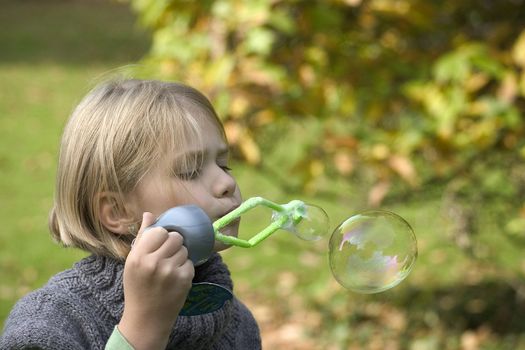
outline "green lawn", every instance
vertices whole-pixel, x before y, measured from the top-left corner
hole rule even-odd
[[[47,216],[52,202],[55,169],[59,139],[65,121],[74,105],[94,83],[117,68],[140,59],[147,52],[149,41],[148,34],[136,27],[135,19],[125,6],[99,1],[27,1],[1,1],[0,24],[0,220],[3,224],[0,233],[0,324],[2,324],[15,300],[32,289],[41,285],[53,274],[63,269],[85,254],[79,251],[63,249],[52,242],[47,229]]]
[[[384,208],[402,214],[413,226],[419,242],[419,258],[413,272],[404,283],[385,293],[367,296],[351,293],[336,284],[329,271],[327,253],[327,239],[314,243],[302,241],[285,232],[279,232],[255,249],[232,248],[223,255],[232,269],[237,293],[253,310],[262,328],[265,348],[314,349],[525,349],[524,305],[512,287],[514,272],[521,270],[520,250],[494,234],[498,228],[488,222],[481,235],[487,243],[487,259],[493,257],[497,264],[469,260],[450,237],[439,188],[419,190],[405,201],[387,203]],[[3,0],[0,15],[0,220],[3,224],[0,232],[0,328],[14,302],[27,292],[40,286],[53,274],[68,267],[86,253],[61,248],[50,240],[47,228],[47,215],[52,201],[57,148],[63,124],[74,105],[96,81],[128,64],[136,62],[148,51],[149,36],[136,26],[134,17],[125,5],[100,1]],[[246,198],[257,195],[282,203],[297,198],[322,206],[329,214],[332,230],[341,221],[365,207],[359,184],[333,183],[335,196],[286,193],[279,185],[278,180],[265,173],[236,163],[233,168]],[[267,223],[270,213],[262,209],[242,219],[242,235],[250,235]]]

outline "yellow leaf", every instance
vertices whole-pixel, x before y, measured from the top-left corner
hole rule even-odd
[[[417,174],[415,168],[409,158],[401,155],[392,155],[388,161],[389,166],[404,180],[412,186],[416,186],[418,183],[418,179]]]
[[[311,86],[315,81],[316,76],[314,71],[312,67],[310,65],[304,64],[300,66],[299,71],[299,76],[301,80],[302,83],[306,86]]]
[[[523,31],[520,35],[516,41],[512,50],[512,57],[515,63],[519,66],[523,68],[525,68],[525,31]]]
[[[377,160],[382,160],[386,159],[389,155],[390,154],[390,150],[387,145],[383,144],[377,144],[372,147],[371,153],[373,158]]]
[[[525,72],[524,70],[521,74],[519,81],[519,93],[522,95],[520,96],[525,96]]]
[[[179,67],[179,66],[174,60],[170,59],[165,59],[160,62],[160,69],[161,73],[167,76],[171,76],[175,75],[176,72]]]
[[[356,7],[360,5],[362,2],[362,0],[343,0],[344,3],[352,7]]]
[[[334,164],[338,172],[342,175],[349,175],[353,172],[354,168],[354,163],[352,157],[346,152],[340,151],[335,153],[334,158]]]
[[[231,74],[235,65],[234,59],[230,56],[226,55],[225,55],[215,60],[209,64],[204,73],[204,81],[207,86],[220,86],[224,85],[228,81]]]
[[[502,100],[509,103],[513,102],[518,92],[518,83],[516,75],[512,72],[508,72],[505,76],[501,83],[501,85],[498,91],[498,97]]]
[[[312,178],[316,178],[320,176],[324,173],[324,163],[319,160],[312,160],[309,167],[310,173],[312,177]]]
[[[378,207],[382,202],[385,197],[388,193],[390,189],[390,182],[388,181],[382,181],[374,185],[368,194],[368,205],[372,207]]]
[[[263,109],[255,114],[253,119],[256,126],[262,126],[267,125],[275,121],[276,116],[274,111],[270,109]]]
[[[469,76],[468,76],[464,83],[464,85],[465,89],[469,92],[476,92],[478,91],[486,85],[489,81],[489,77],[487,74],[483,73],[475,73]]]
[[[236,118],[241,118],[248,108],[249,106],[248,99],[245,97],[238,94],[234,95],[230,106],[230,111],[233,117]]]
[[[238,144],[240,139],[243,132],[242,128],[239,123],[233,121],[229,121],[224,123],[224,128],[226,136],[228,140],[228,143],[234,145]]]
[[[244,133],[239,141],[239,146],[242,153],[248,163],[254,165],[260,163],[260,150],[258,146],[251,136],[247,133]]]

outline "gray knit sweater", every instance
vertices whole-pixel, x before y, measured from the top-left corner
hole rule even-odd
[[[103,349],[115,326],[119,321],[122,315],[124,304],[122,279],[123,275],[123,263],[109,258],[90,256],[77,263],[73,268],[57,274],[43,287],[25,296],[17,303],[6,321],[4,330],[0,340],[0,349],[4,350],[37,348],[42,349]],[[169,340],[168,349],[236,349],[249,350],[261,348],[259,329],[254,318],[248,309],[235,297],[218,310],[212,313],[196,316],[179,316]],[[219,255],[215,254],[208,262],[196,268],[195,282],[211,282],[220,284],[232,290],[232,283],[229,272]]]

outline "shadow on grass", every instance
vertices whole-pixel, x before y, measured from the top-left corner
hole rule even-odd
[[[523,320],[525,316],[525,298],[506,282],[496,281],[488,281],[473,285],[461,285],[435,290],[411,290],[395,301],[398,307],[405,310],[415,327],[424,323],[428,323],[428,316],[431,312],[441,327],[451,331],[463,332],[469,330],[475,330],[482,327],[489,328],[492,332],[501,336],[525,333],[525,324]]]
[[[135,15],[131,12],[129,4],[106,0],[0,0],[0,63],[28,63],[51,62],[61,64],[95,64],[100,62],[113,64],[134,62],[143,57],[148,50],[150,41],[149,36],[146,31],[139,28]]]

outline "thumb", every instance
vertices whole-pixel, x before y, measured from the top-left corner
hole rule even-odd
[[[150,212],[144,212],[143,215],[141,226],[135,239],[136,240],[140,239],[140,238],[146,229],[156,221],[156,217]]]

